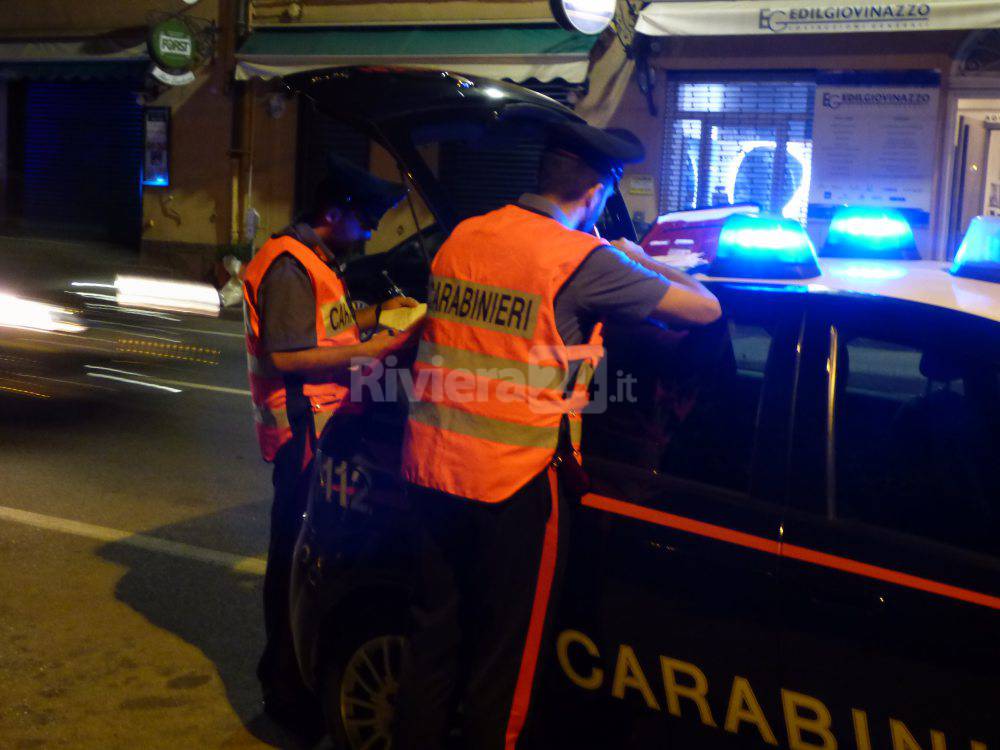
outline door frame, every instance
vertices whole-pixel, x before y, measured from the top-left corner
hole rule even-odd
[[[940,169],[939,190],[937,198],[937,220],[931,257],[935,260],[949,260],[950,251],[948,245],[952,216],[952,193],[955,188],[956,151],[959,144],[959,100],[980,99],[993,99],[1000,100],[1000,75],[951,77],[947,91],[945,129],[941,139],[939,159]]]

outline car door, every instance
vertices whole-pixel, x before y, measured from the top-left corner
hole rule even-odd
[[[776,695],[777,634],[775,581],[782,495],[784,443],[794,371],[800,300],[795,295],[721,290],[726,317],[714,326],[685,334],[649,326],[607,330],[608,366],[602,386],[608,407],[585,417],[584,460],[595,486],[574,513],[565,588],[558,613],[555,646],[544,673],[545,747],[661,747],[696,748],[765,747],[779,729]]]
[[[1000,746],[1000,647],[1000,565],[997,383],[1000,329],[995,323],[939,308],[877,298],[818,298],[810,310],[796,409],[794,467],[783,537],[781,679],[788,747],[914,750],[957,748],[981,750]]]

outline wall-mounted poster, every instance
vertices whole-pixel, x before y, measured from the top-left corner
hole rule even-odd
[[[147,107],[144,113],[144,136],[145,140],[143,170],[143,186],[165,187],[169,185],[169,137],[170,109],[166,107]]]
[[[937,143],[940,74],[933,70],[895,73],[854,72],[823,74],[818,78],[813,129],[813,152],[809,218],[828,219],[836,207],[844,205],[886,207],[900,210],[915,227],[928,225],[933,199],[933,182]]]

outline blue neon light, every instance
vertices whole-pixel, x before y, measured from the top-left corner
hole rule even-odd
[[[911,224],[900,213],[891,209],[860,207],[843,207],[834,214],[822,255],[826,257],[843,257],[893,259],[918,259],[916,244]]]
[[[1000,283],[1000,217],[979,216],[973,219],[960,247],[950,272],[954,275]]]
[[[726,220],[720,234],[717,254],[708,271],[709,275],[748,278],[810,278],[820,275],[814,246],[802,226],[794,220],[745,215],[735,215]]]
[[[169,185],[169,181],[167,177],[163,176],[159,176],[152,178],[143,180],[143,184],[146,186],[153,186],[164,187]]]

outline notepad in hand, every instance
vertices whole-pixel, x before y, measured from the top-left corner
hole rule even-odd
[[[384,327],[391,328],[398,330],[405,330],[421,320],[426,315],[427,309],[427,305],[422,303],[414,307],[401,307],[382,311],[379,317],[379,324]]]

